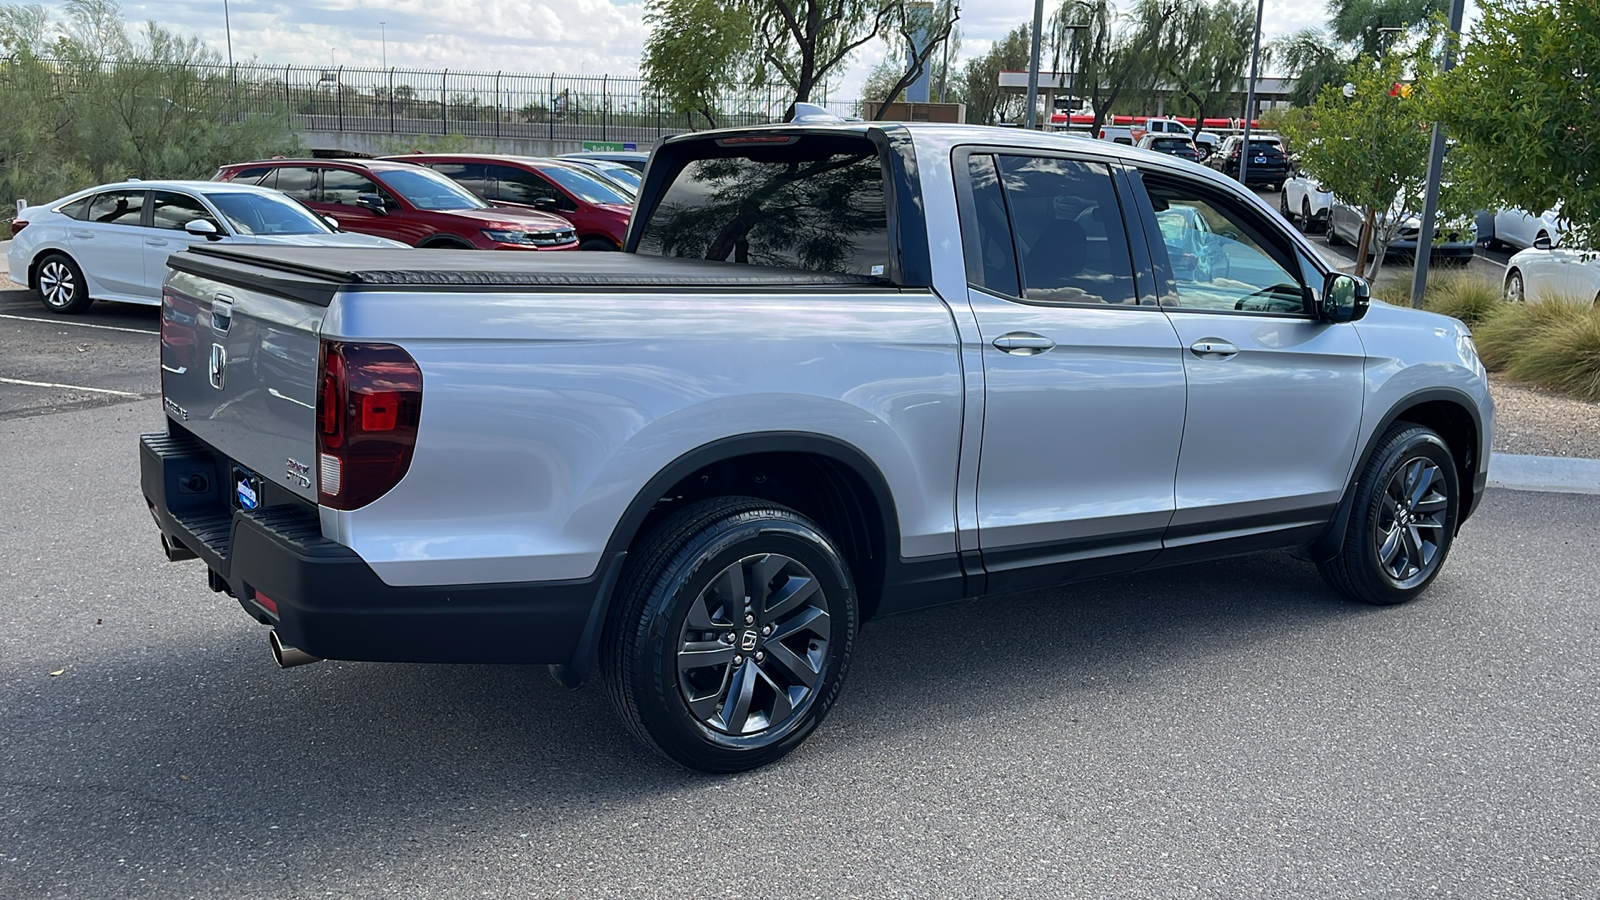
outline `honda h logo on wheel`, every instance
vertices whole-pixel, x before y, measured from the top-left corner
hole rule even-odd
[[[748,630],[743,633],[741,640],[741,649],[747,652],[755,649],[759,640],[759,636],[757,632],[753,630]]]
[[[224,389],[225,381],[226,353],[223,345],[214,343],[211,352],[209,368],[209,380],[212,387],[219,390]]]

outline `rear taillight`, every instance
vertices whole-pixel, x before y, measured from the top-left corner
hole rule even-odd
[[[20,219],[14,219],[11,224],[11,233],[13,237],[20,233],[28,224],[27,220]]]
[[[345,511],[367,505],[393,488],[406,475],[415,445],[422,395],[422,377],[418,365],[401,347],[387,344],[322,341],[316,409],[319,504]]]

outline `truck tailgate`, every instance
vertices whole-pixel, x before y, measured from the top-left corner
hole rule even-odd
[[[319,361],[319,331],[326,306],[189,272],[173,270],[163,293],[161,335],[163,405],[168,417],[245,471],[233,473],[229,490],[238,506],[248,509],[266,501],[261,483],[271,483],[315,504],[317,498],[314,480],[316,385]]]

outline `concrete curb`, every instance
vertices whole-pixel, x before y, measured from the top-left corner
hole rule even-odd
[[[1491,457],[1487,486],[1513,490],[1600,495],[1600,460],[1494,453]]]

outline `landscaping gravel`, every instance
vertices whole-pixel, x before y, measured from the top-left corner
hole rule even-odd
[[[1496,406],[1496,421],[1493,451],[1505,453],[1600,459],[1600,405],[1560,395],[1541,388],[1513,382],[1500,375],[1491,375],[1491,390]]]

